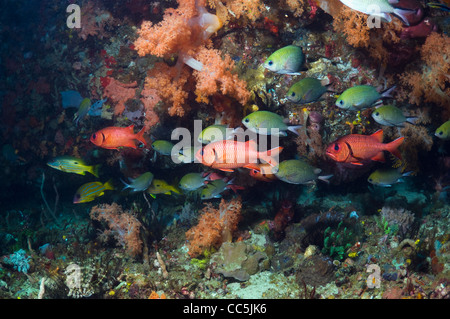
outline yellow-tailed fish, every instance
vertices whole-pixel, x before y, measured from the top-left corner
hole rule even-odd
[[[182,177],[179,183],[179,188],[185,191],[194,191],[205,185],[209,179],[208,178],[209,175],[204,176],[204,174],[202,173],[188,173]]]
[[[405,122],[410,122],[408,123],[414,124],[418,117],[408,117],[404,115],[402,110],[392,105],[383,105],[378,107],[373,111],[372,116],[374,120],[378,123],[382,125],[391,126],[403,127]]]
[[[381,93],[379,93],[375,87],[368,85],[359,85],[350,88],[346,90],[341,94],[337,100],[335,105],[340,108],[344,110],[357,111],[365,109],[371,107],[379,100],[383,98],[390,98],[392,91],[396,88],[394,86],[386,90]]]
[[[98,178],[99,177],[98,170],[101,164],[95,165],[87,165],[83,159],[78,158],[70,156],[61,156],[53,159],[48,162],[47,165],[55,169],[65,172],[69,173],[73,173],[81,175],[85,175],[86,171]]]
[[[152,143],[152,148],[157,152],[163,155],[171,155],[171,152],[174,145],[172,142],[164,140],[157,140]]]
[[[145,192],[149,193],[153,198],[157,197],[155,195],[159,194],[172,195],[172,193],[181,194],[181,191],[175,186],[170,184],[163,180],[157,179],[153,179],[152,183],[150,185]]]
[[[103,196],[106,190],[115,190],[111,179],[105,183],[97,182],[93,182],[87,183],[81,186],[76,192],[73,199],[73,203],[83,203],[92,201],[98,197]]]
[[[246,116],[242,121],[242,122],[249,130],[258,134],[264,135],[287,136],[286,130],[288,130],[298,135],[300,134],[296,131],[303,125],[289,126],[287,125],[285,120],[279,115],[275,113],[268,111],[256,111]]]
[[[344,4],[352,9],[372,16],[376,16],[381,18],[387,22],[391,22],[392,20],[389,14],[393,14],[399,18],[408,26],[409,24],[407,17],[407,15],[415,12],[415,10],[405,9],[400,8],[392,6],[391,3],[398,3],[398,1],[392,0],[339,0]]]
[[[328,90],[326,86],[323,86],[320,80],[313,78],[304,78],[291,86],[287,93],[286,98],[292,102],[300,104],[304,104],[309,103],[316,101],[321,98],[324,93]]]
[[[305,61],[305,57],[303,53],[302,48],[294,45],[289,45],[278,50],[271,54],[262,65],[269,70],[276,73],[281,74],[300,75],[300,71]]]
[[[279,179],[285,182],[293,184],[309,184],[313,183],[318,179],[328,183],[328,179],[332,177],[332,175],[320,176],[318,175],[321,173],[321,169],[312,167],[311,165],[306,162],[302,160],[293,159],[291,160],[286,160],[282,162],[277,166],[272,169],[272,171],[276,176]]]
[[[390,168],[386,169],[378,169],[371,173],[369,177],[368,178],[368,182],[374,185],[386,187],[390,187],[394,184],[401,182],[403,182],[402,177],[405,177],[411,175],[412,171],[408,172],[402,174],[398,169]]]
[[[77,126],[79,122],[79,121],[85,117],[88,113],[91,106],[91,100],[88,98],[84,98],[86,99],[83,99],[77,111],[74,116],[74,121]]]
[[[200,133],[198,137],[198,141],[203,144],[208,144],[216,141],[223,140],[227,139],[227,125],[214,124],[207,127]]]
[[[122,189],[124,190],[128,188],[131,188],[133,192],[137,192],[144,191],[149,187],[153,179],[154,175],[150,172],[146,172],[136,178],[128,178],[130,182],[129,184],[122,180],[122,181],[125,185],[126,186]]]
[[[435,132],[435,136],[439,137],[441,139],[445,140],[449,140],[450,138],[450,120],[440,126]]]

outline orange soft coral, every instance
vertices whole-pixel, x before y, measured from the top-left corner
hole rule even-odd
[[[232,72],[234,67],[234,61],[227,55],[222,59],[218,50],[212,49],[201,48],[196,56],[197,60],[202,63],[203,67],[200,71],[194,71],[194,75],[197,80],[195,93],[196,93],[198,102],[209,102],[208,97],[220,92],[220,93],[234,98],[243,105],[246,104],[250,97],[250,93],[246,87],[246,82],[240,79],[237,74]]]
[[[198,21],[192,19],[199,15],[204,7],[206,1],[198,0],[177,0],[179,5],[177,9],[169,8],[165,10],[163,20],[157,24],[153,24],[148,21],[143,22],[142,26],[138,31],[139,37],[134,44],[139,55],[143,56],[149,54],[162,57],[181,52],[187,52],[196,47],[202,40],[202,35],[199,29]]]
[[[418,105],[424,101],[434,103],[446,107],[450,104],[450,79],[449,75],[450,69],[450,37],[440,33],[433,32],[427,39],[421,49],[421,55],[423,63],[419,71],[414,71],[406,73],[401,76],[401,82],[411,90],[409,97],[410,102]]]
[[[242,205],[240,197],[229,201],[222,199],[218,209],[215,209],[211,203],[207,203],[202,211],[203,213],[200,217],[198,225],[195,226],[186,232],[186,238],[188,242],[189,254],[192,257],[196,257],[202,254],[207,250],[213,248],[218,249],[224,241],[231,241],[232,234],[236,231],[238,223],[241,217],[241,209]]]
[[[130,84],[122,83],[118,81],[113,78],[108,78],[108,83],[105,87],[103,94],[104,96],[109,98],[114,104],[115,102],[114,113],[115,115],[119,115],[123,113],[125,109],[125,104],[129,99],[133,99],[135,96],[137,85],[136,81]]]
[[[145,84],[145,90],[153,89],[157,91],[158,96],[168,104],[172,104],[168,108],[168,112],[170,116],[183,116],[187,108],[184,103],[188,95],[188,93],[185,87],[189,76],[188,67],[183,65],[179,65],[176,67],[170,67],[166,64],[161,62],[155,64],[154,68],[149,71]]]

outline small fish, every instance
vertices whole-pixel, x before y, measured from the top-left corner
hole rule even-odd
[[[328,90],[326,86],[323,86],[320,80],[313,78],[305,78],[292,85],[288,91],[286,96],[288,100],[295,103],[302,104],[310,103],[316,101],[321,98],[322,95]]]
[[[88,114],[90,116],[100,116],[102,113],[102,108],[105,101],[106,103],[107,99],[102,99],[104,100],[99,100],[94,103],[90,108]]]
[[[151,184],[146,191],[151,196],[156,199],[155,195],[162,194],[168,195],[172,195],[172,193],[181,194],[181,191],[175,186],[170,184],[163,180],[157,179],[153,179],[153,180]]]
[[[285,182],[293,184],[309,184],[314,183],[318,179],[324,181],[328,183],[328,179],[333,175],[319,176],[322,170],[318,168],[315,168],[306,162],[302,160],[293,159],[291,160],[286,160],[282,162],[277,166],[272,169],[272,171],[276,176],[279,179]]]
[[[275,113],[268,111],[256,111],[243,118],[242,122],[249,130],[258,134],[265,135],[283,136],[287,136],[286,130],[288,130],[298,135],[300,134],[296,131],[303,126],[302,125],[290,126],[286,124],[284,119],[279,115]]]
[[[279,74],[300,75],[300,71],[305,61],[305,57],[303,53],[302,48],[294,45],[289,45],[278,50],[271,54],[266,60],[263,64],[264,67],[271,71]]]
[[[450,7],[445,4],[436,2],[428,2],[427,5],[428,6],[435,9],[439,9],[444,11],[446,12],[450,12]]]
[[[137,192],[144,191],[149,187],[153,179],[154,175],[150,172],[146,172],[136,178],[128,178],[130,182],[129,184],[122,180],[122,181],[125,185],[126,186],[122,189],[124,190],[128,188],[131,188],[133,192]]]
[[[205,146],[196,153],[196,159],[205,166],[209,166],[223,171],[232,172],[234,168],[243,167],[249,164],[257,163],[257,160],[260,159],[275,167],[278,163],[275,157],[277,157],[283,148],[280,146],[264,152],[260,152],[257,150],[258,146],[254,140],[243,142],[231,140],[224,140],[211,143]]]
[[[441,139],[445,140],[449,140],[450,138],[450,120],[440,126],[435,132],[435,136],[436,136]]]
[[[135,134],[134,131],[134,125],[131,125],[127,127],[107,127],[96,132],[91,135],[90,141],[97,146],[107,149],[119,149],[119,147],[128,147],[136,149],[135,139],[145,145],[147,144],[143,136],[144,132],[145,134],[144,128],[139,132]]]
[[[180,149],[179,153],[177,156],[178,161],[185,164],[190,163],[191,163],[195,160],[195,156],[196,148],[193,146],[189,147],[187,147]]]
[[[165,155],[170,156],[171,154],[172,149],[174,146],[174,144],[169,141],[163,140],[157,140],[152,143],[152,148],[157,152],[163,155]]]
[[[401,182],[403,182],[402,177],[405,177],[411,175],[412,171],[408,172],[402,174],[398,169],[388,168],[390,169],[378,169],[371,173],[369,177],[368,178],[368,182],[374,185],[376,185],[386,187],[390,187],[394,184]]]
[[[235,192],[237,192],[237,190],[241,190],[245,188],[240,186],[233,184],[233,180],[229,180],[229,182],[226,178],[224,179],[218,179],[213,181],[209,183],[202,189],[201,194],[201,199],[204,200],[215,198],[219,198],[222,197],[222,193],[227,189],[231,189]]]
[[[200,173],[188,173],[182,177],[179,183],[179,188],[185,191],[194,191],[205,185],[209,180],[209,175],[204,176],[204,174]]]
[[[277,179],[275,175],[272,171],[272,166],[268,164],[250,164],[245,167],[249,169],[250,169],[249,174],[249,175],[258,180],[266,182],[271,182]]]
[[[83,185],[77,190],[74,196],[73,203],[78,204],[76,203],[81,203],[88,202],[92,201],[98,197],[103,196],[106,190],[115,190],[111,179],[105,183],[97,182],[90,182]]]
[[[218,141],[227,139],[227,125],[213,124],[204,129],[203,130],[199,135],[198,137],[198,141],[203,144],[207,144]]]
[[[404,115],[402,110],[392,105],[383,105],[378,107],[373,111],[372,116],[376,122],[382,125],[391,126],[404,127],[404,122],[408,122],[414,125],[418,117],[408,117]]]
[[[329,145],[326,150],[326,154],[335,161],[338,162],[350,163],[354,165],[363,165],[363,162],[370,160],[384,162],[384,155],[383,151],[388,151],[398,158],[402,159],[401,153],[396,149],[403,143],[404,137],[400,137],[389,143],[382,143],[383,139],[383,130],[379,130],[371,135],[350,134],[338,139]]]
[[[53,159],[48,162],[47,165],[55,169],[68,173],[73,173],[81,175],[85,175],[86,172],[90,173],[98,178],[99,176],[98,171],[101,164],[95,165],[87,165],[83,159],[78,158],[70,156],[61,156]]]
[[[74,121],[76,125],[77,127],[79,122],[79,121],[85,117],[88,113],[91,107],[91,100],[88,98],[84,98],[86,99],[83,99],[77,111],[74,115]]]
[[[390,88],[380,94],[375,87],[368,85],[359,85],[350,88],[346,90],[341,94],[337,100],[335,105],[340,108],[345,110],[356,111],[362,110],[373,106],[376,102],[382,98],[388,98],[392,96],[390,95],[395,88],[395,86]]]
[[[373,16],[379,17],[383,19],[387,22],[391,22],[392,20],[389,14],[393,14],[402,20],[404,24],[408,26],[409,22],[407,16],[415,12],[415,10],[405,9],[394,7],[391,4],[399,3],[399,0],[340,0],[343,4],[349,7],[354,10]]]

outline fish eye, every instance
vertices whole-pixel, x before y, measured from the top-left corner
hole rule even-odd
[[[443,135],[443,131],[441,131],[436,134],[440,135]]]
[[[368,181],[371,182],[374,180],[371,178],[369,178]]]
[[[379,116],[380,113],[379,112],[375,112],[375,116]]]
[[[95,132],[92,136],[93,139],[95,140],[97,138]]]
[[[204,154],[204,149],[201,149],[200,151],[200,155],[203,156]]]
[[[269,61],[268,62],[269,67],[270,66],[273,65],[273,61],[271,60]]]
[[[252,169],[253,174],[258,174],[258,170],[254,169],[253,171]]]
[[[337,151],[339,150],[339,145],[336,143],[334,146],[334,150]]]
[[[245,117],[244,122],[248,123],[250,121],[248,120],[250,119],[246,118]]]
[[[343,99],[342,101],[341,99],[339,102],[340,105],[343,105],[344,103]]]

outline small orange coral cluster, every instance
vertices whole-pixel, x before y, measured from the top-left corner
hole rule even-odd
[[[104,96],[109,98],[111,101],[115,103],[114,114],[119,115],[123,113],[125,109],[125,104],[129,99],[133,99],[135,96],[137,85],[136,81],[132,83],[128,84],[122,83],[113,78],[109,77],[107,82],[109,83],[105,87],[103,92]]]
[[[202,254],[207,250],[213,248],[218,249],[224,241],[231,241],[233,233],[236,231],[239,220],[240,222],[242,205],[240,197],[229,201],[222,199],[218,209],[215,209],[211,203],[207,203],[202,212],[198,224],[186,232],[186,238],[188,242],[189,254],[192,257],[196,257]]]
[[[423,62],[421,69],[417,71],[406,73],[401,76],[401,82],[412,90],[409,96],[409,102],[418,105],[424,101],[435,103],[444,107],[450,106],[450,79],[449,75],[450,69],[450,37],[434,32],[427,37],[427,38],[421,49],[421,55]]]
[[[92,208],[90,212],[90,217],[94,220],[106,222],[109,229],[105,230],[102,236],[106,239],[110,236],[113,236],[126,250],[131,256],[135,256],[141,253],[143,243],[140,237],[140,233],[141,223],[132,214],[123,211],[121,206],[116,203],[110,204],[97,205]]]

